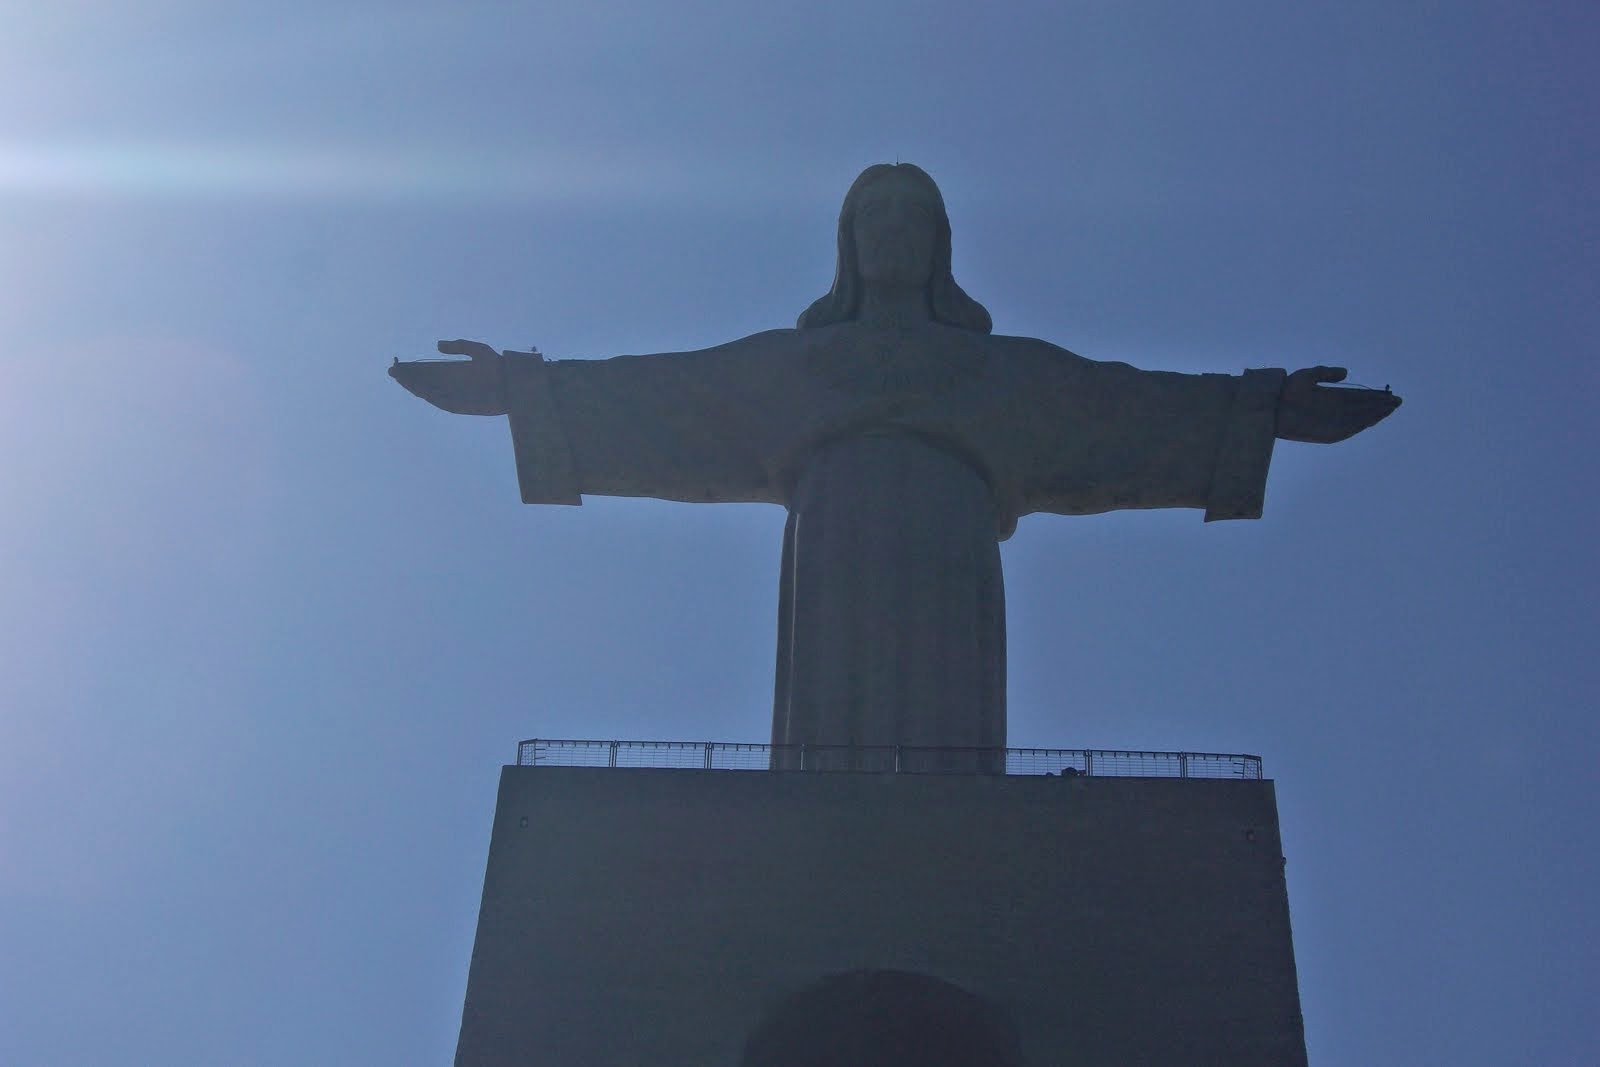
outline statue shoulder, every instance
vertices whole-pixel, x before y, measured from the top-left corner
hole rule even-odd
[[[724,343],[706,351],[771,352],[775,354],[791,351],[797,348],[800,341],[800,330],[793,328],[779,328],[759,332]]]
[[[759,332],[704,349],[668,354],[671,358],[709,365],[763,364],[781,360],[798,352],[802,346],[798,330],[787,328]]]
[[[799,346],[794,329],[778,329],[757,333],[705,348],[664,352],[626,354],[597,359],[581,358],[551,361],[553,366],[581,374],[603,374],[617,372],[667,374],[699,368],[710,368],[779,359],[798,350]]]
[[[991,335],[988,339],[991,358],[1015,373],[1026,375],[1040,375],[1050,377],[1081,374],[1090,371],[1098,365],[1096,361],[1083,357],[1060,346],[1038,338],[1008,335]]]
[[[1057,344],[1040,338],[1014,335],[992,334],[990,340],[997,350],[1024,357],[1063,359],[1070,361],[1093,362]]]

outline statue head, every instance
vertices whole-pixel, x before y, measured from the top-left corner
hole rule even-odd
[[[797,321],[801,330],[855,320],[859,313],[862,289],[870,281],[862,274],[895,276],[899,281],[915,275],[926,293],[930,317],[937,322],[988,334],[993,326],[989,313],[956,284],[951,269],[951,228],[941,194],[930,175],[911,163],[871,165],[854,180],[845,197],[838,221],[836,275],[830,291],[810,305]],[[862,230],[893,214],[893,225],[907,224],[908,229],[893,249],[862,248],[859,239]],[[908,249],[926,247],[927,268],[903,261]],[[925,237],[915,232],[918,217],[931,224],[931,233]]]

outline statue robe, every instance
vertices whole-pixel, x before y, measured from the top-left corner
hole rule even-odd
[[[1028,513],[1086,514],[1126,508],[1202,507],[1207,519],[1260,517],[1283,370],[1190,375],[1091,361],[1036,339],[981,335],[937,325],[901,330],[844,325],[763,333],[708,350],[592,361],[506,356],[506,385],[523,499],[530,503],[580,503],[582,494],[652,497],[695,502],[771,502],[790,510],[783,544],[773,744],[809,747],[808,766],[888,766],[900,745],[901,769],[1002,769],[1005,734],[1004,600],[998,545]],[[799,766],[799,749],[782,749],[774,766]],[[849,758],[828,746],[885,746]],[[973,750],[938,754],[912,751],[923,746]]]

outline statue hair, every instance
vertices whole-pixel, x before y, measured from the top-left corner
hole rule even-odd
[[[870,186],[891,175],[910,178],[922,186],[936,209],[937,229],[934,245],[934,263],[927,290],[930,315],[933,321],[986,334],[992,331],[992,318],[986,309],[962,290],[953,278],[951,228],[943,199],[933,179],[919,167],[909,163],[870,165],[854,180],[844,199],[838,222],[836,274],[830,291],[812,303],[797,320],[797,329],[821,327],[855,320],[859,314],[862,286],[855,243],[854,220],[862,196]]]

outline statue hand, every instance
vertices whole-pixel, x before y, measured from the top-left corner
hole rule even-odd
[[[1325,387],[1321,384],[1343,381],[1347,373],[1345,368],[1318,366],[1295,371],[1288,376],[1279,399],[1276,422],[1276,436],[1281,439],[1313,443],[1334,443],[1350,437],[1383,419],[1401,405],[1401,398],[1386,390]]]
[[[442,361],[394,362],[388,373],[409,391],[443,410],[457,414],[502,415],[507,413],[500,354],[490,346],[481,342],[455,340],[438,342],[438,349],[442,354],[471,356],[470,362]]]
[[[437,349],[441,354],[470,356],[474,361],[493,361],[499,357],[500,353],[487,343],[462,339],[448,341],[442,340],[437,343]]]

